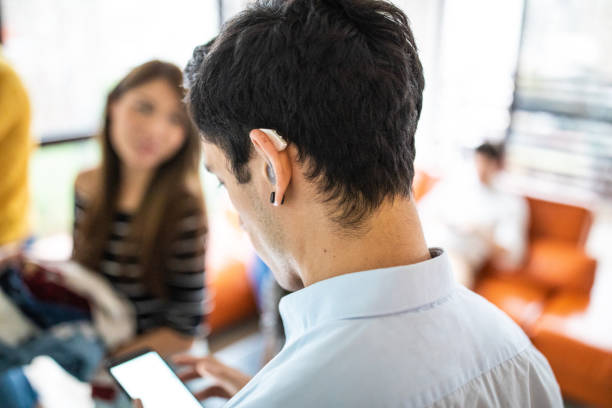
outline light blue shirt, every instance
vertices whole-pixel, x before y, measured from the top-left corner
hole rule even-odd
[[[454,282],[446,255],[440,249],[432,249],[432,259],[417,264],[346,274],[318,282],[283,298],[280,307],[287,337],[285,347],[226,405],[232,407],[412,407],[446,406],[527,407],[562,407],[559,388],[546,360],[531,344],[520,328],[502,312],[481,297]]]

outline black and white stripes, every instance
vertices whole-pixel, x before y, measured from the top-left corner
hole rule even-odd
[[[132,302],[137,313],[138,330],[139,334],[161,326],[170,327],[184,334],[195,335],[201,331],[202,321],[204,314],[203,304],[206,294],[204,279],[205,238],[206,234],[204,215],[191,214],[180,219],[175,228],[177,234],[172,237],[169,253],[164,262],[165,272],[166,297],[162,299],[152,294],[145,282],[146,277],[140,264],[137,245],[127,241],[132,215],[119,212],[115,214],[108,240],[104,250],[99,270],[111,283],[115,288]],[[75,232],[83,217],[87,207],[81,198],[75,193]]]

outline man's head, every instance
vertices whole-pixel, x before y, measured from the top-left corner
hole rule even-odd
[[[203,47],[194,51],[194,59],[202,62],[188,66],[187,76],[192,79],[189,101],[194,120],[206,140],[204,151],[207,164],[224,182],[259,252],[268,263],[274,263],[271,258],[283,255],[283,245],[299,238],[300,231],[291,230],[287,225],[291,217],[308,217],[308,213],[290,214],[291,209],[300,207],[296,200],[307,201],[308,195],[326,208],[326,216],[340,232],[359,234],[373,213],[387,200],[409,197],[413,175],[414,137],[422,105],[423,75],[412,33],[404,14],[390,3],[374,0],[272,0],[257,2],[228,23],[208,50]],[[278,151],[260,128],[275,129],[288,143],[288,148]],[[273,206],[268,199],[273,191],[277,205],[284,197],[287,201],[284,206]]]
[[[487,186],[491,184],[495,177],[501,170],[503,166],[503,161],[504,155],[503,146],[500,144],[494,144],[486,142],[476,148],[474,157],[477,174],[481,183]]]

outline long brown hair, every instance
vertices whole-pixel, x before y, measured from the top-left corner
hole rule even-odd
[[[153,292],[162,297],[165,293],[164,258],[168,253],[171,238],[176,234],[177,221],[188,215],[198,215],[201,222],[200,228],[205,228],[205,212],[198,170],[200,159],[200,141],[197,130],[189,118],[185,113],[184,131],[185,137],[183,144],[172,158],[159,165],[137,210],[130,225],[129,241],[135,243],[145,281]],[[102,149],[102,158],[96,190],[92,197],[88,197],[87,207],[75,239],[73,256],[75,260],[94,270],[98,270],[100,265],[116,211],[121,177],[121,161],[112,145],[110,136],[111,126],[110,106],[120,99],[127,91],[157,79],[163,79],[177,92],[177,96],[181,101],[182,109],[186,109],[182,101],[185,92],[182,86],[182,74],[179,68],[172,64],[155,60],[143,64],[135,68],[117,84],[108,96],[105,108],[103,127],[100,134]]]

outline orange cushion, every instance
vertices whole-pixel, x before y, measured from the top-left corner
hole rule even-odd
[[[531,243],[527,260],[523,272],[526,277],[540,285],[545,286],[553,290],[570,290],[588,294],[593,284],[596,266],[596,261],[587,255],[584,250],[566,242],[542,239]]]
[[[425,172],[417,170],[414,177],[412,185],[412,189],[414,200],[418,201],[431,190],[438,180],[437,178],[431,176]]]
[[[530,237],[533,239],[552,239],[574,244],[579,245],[583,245],[585,241],[592,222],[592,216],[590,211],[584,208],[560,203],[528,198],[530,210]]]
[[[207,317],[207,322],[212,333],[232,324],[252,316],[256,315],[256,305],[253,292],[246,270],[246,265],[238,261],[230,262],[221,269],[213,271],[208,271],[206,277],[207,290],[212,307]]]
[[[513,280],[493,277],[481,279],[474,290],[505,312],[528,333],[533,324],[540,316],[547,293],[546,291],[522,282]]]
[[[257,311],[254,295],[248,273],[254,258],[254,252],[247,235],[239,225],[239,218],[228,201],[218,203],[219,207],[215,209],[213,216],[209,216],[209,238],[206,256],[206,272],[205,276],[209,303],[207,308],[209,313],[206,319],[212,333],[248,317],[256,315]]]
[[[565,395],[571,398],[585,403],[603,407],[612,407],[612,321],[609,316],[610,305],[600,305],[600,307],[590,304],[588,296],[579,294],[565,293],[554,297],[545,308],[543,313],[534,326],[532,332],[532,342],[546,356]]]

